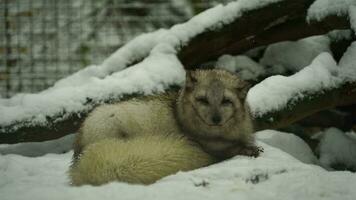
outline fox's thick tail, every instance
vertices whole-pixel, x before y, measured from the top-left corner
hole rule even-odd
[[[104,184],[113,181],[119,181],[131,183],[150,184],[168,175],[173,174],[179,171],[187,171],[206,166],[213,163],[214,159],[206,153],[196,144],[183,137],[155,135],[150,135],[126,140],[118,139],[106,139],[90,145],[86,147],[78,160],[72,166],[69,171],[69,175],[73,185],[81,185],[85,184],[98,185]]]

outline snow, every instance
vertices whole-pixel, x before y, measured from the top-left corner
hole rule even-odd
[[[286,108],[304,97],[304,95],[309,95],[338,87],[348,82],[356,82],[356,63],[354,59],[356,55],[356,42],[353,42],[348,48],[341,59],[338,65],[330,54],[326,52],[322,53],[315,58],[310,65],[304,68],[298,72],[290,76],[281,76],[283,75],[270,76],[249,90],[247,98],[253,117],[258,117],[270,112],[284,108]]]
[[[263,56],[259,62],[262,65],[266,66],[270,66],[274,68],[288,70],[294,72],[296,72],[309,65],[313,60],[317,56],[321,53],[326,52],[332,52],[329,48],[330,43],[330,39],[326,36],[316,36],[296,41],[289,41],[281,42],[274,44],[268,46]]]
[[[261,76],[265,75],[265,71],[264,66],[261,65],[254,61],[250,58],[247,56],[242,55],[236,56],[226,55],[222,55],[218,60],[215,65],[217,69],[224,69],[231,72],[236,73],[243,79],[246,80],[257,80],[258,77]]]
[[[356,0],[317,0],[309,7],[308,11],[307,20],[310,21],[314,20],[319,21],[323,20],[326,17],[332,15],[340,16],[344,16],[349,14],[349,7],[352,5],[356,5]]]
[[[63,119],[67,118],[69,113],[78,113],[87,111],[92,108],[92,104],[88,104],[88,98],[95,102],[101,102],[103,99],[121,97],[125,94],[141,93],[146,94],[150,94],[163,91],[172,85],[181,85],[184,81],[184,72],[183,67],[176,55],[176,51],[189,41],[190,39],[206,30],[213,30],[231,22],[235,19],[239,17],[245,12],[281,1],[282,0],[238,0],[225,5],[219,5],[200,14],[185,23],[173,26],[170,30],[161,29],[155,32],[142,35],[133,40],[118,50],[109,57],[100,65],[92,65],[70,76],[59,81],[52,87],[44,91],[37,94],[19,94],[9,99],[0,99],[0,113],[7,113],[0,116],[0,125],[5,126],[10,125],[17,121],[26,121],[27,124],[33,125],[38,124],[47,125],[46,118],[54,116],[59,113],[64,113]],[[124,69],[133,62],[143,59],[143,61],[125,70]],[[12,128],[17,129],[22,125],[19,125]]]
[[[317,21],[321,21],[325,18],[329,16],[348,16],[348,18],[350,22],[351,27],[356,33],[356,0],[317,0],[309,7],[307,17],[307,21],[310,22],[314,20]]]
[[[344,39],[350,37],[350,31],[344,31],[338,30],[326,35],[320,36],[314,36],[296,41],[286,41],[273,44],[268,46],[265,50],[261,59],[257,62],[251,59],[256,54],[260,53],[261,49],[259,48],[250,51],[245,55],[240,55],[234,56],[228,55],[224,55],[219,58],[215,64],[216,68],[224,69],[228,71],[236,73],[243,79],[257,81],[262,78],[278,74],[284,74],[292,72],[297,72],[309,65],[315,57],[324,52],[328,52],[331,53],[330,46],[331,41]]]
[[[243,199],[261,200],[310,199],[318,199],[329,200],[335,199],[352,200],[355,196],[354,184],[356,180],[356,174],[345,171],[335,172],[326,170],[316,165],[303,163],[288,153],[304,148],[306,144],[296,137],[285,133],[267,130],[257,133],[258,143],[265,150],[260,157],[256,158],[237,156],[232,159],[210,166],[188,172],[182,172],[166,177],[154,184],[146,186],[114,182],[109,184],[97,187],[91,186],[73,187],[68,185],[69,180],[66,173],[70,164],[72,152],[61,154],[47,154],[37,157],[28,157],[17,154],[0,155],[0,192],[2,200],[45,199],[85,199],[89,200],[94,199],[148,199],[185,199]],[[32,151],[33,145],[26,149],[22,151]],[[278,149],[278,145],[284,146],[282,150]],[[313,156],[306,153],[303,157]],[[282,139],[289,145],[283,145]],[[61,140],[66,143],[70,141]],[[266,144],[268,140],[270,145]]]
[[[320,137],[320,143],[318,149],[320,156],[319,160],[321,165],[327,169],[331,169],[333,165],[342,164],[349,168],[356,169],[356,133],[352,131],[345,133],[338,129],[334,128],[330,128],[324,131]]]
[[[331,41],[333,42],[337,42],[343,40],[352,40],[352,38],[353,34],[351,30],[334,30],[332,31],[331,31],[327,34]]]
[[[355,33],[356,31],[356,5],[351,5],[349,8],[349,17],[351,27]]]
[[[71,134],[66,136],[59,139],[55,140],[40,142],[19,143],[17,144],[1,144],[0,147],[0,154],[4,155],[9,154],[16,154],[28,157],[35,157],[42,156],[49,153],[58,154],[69,152],[72,148],[75,135]]]
[[[298,100],[304,97],[303,93],[307,92],[309,93],[316,92],[337,87],[342,83],[342,79],[337,76],[337,65],[332,56],[328,53],[322,53],[314,59],[312,63],[297,73],[288,77],[280,75],[272,76],[264,80],[248,91],[247,99],[253,116],[261,116],[265,113],[284,108]]]
[[[348,48],[339,62],[339,64],[341,71],[341,76],[345,77],[346,81],[349,82],[354,82],[356,79],[356,64],[355,60],[356,52],[356,42],[353,42]]]
[[[257,139],[258,140],[277,148],[287,153],[304,163],[310,164],[314,164],[318,163],[317,159],[310,148],[302,139],[295,135],[291,133],[286,133],[274,130],[266,130],[268,131],[263,131],[256,133]]]

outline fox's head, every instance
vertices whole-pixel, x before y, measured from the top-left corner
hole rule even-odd
[[[180,95],[179,103],[182,104],[178,110],[179,114],[185,118],[181,119],[182,123],[191,127],[186,127],[189,129],[193,129],[197,126],[197,131],[201,131],[205,134],[209,134],[216,136],[227,129],[231,129],[231,127],[238,126],[238,123],[244,123],[244,119],[247,111],[245,105],[245,100],[248,89],[248,84],[231,73],[223,70],[199,70],[195,71],[188,71],[186,75],[186,84]]]

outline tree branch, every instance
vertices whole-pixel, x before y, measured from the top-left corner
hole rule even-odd
[[[338,106],[342,106],[356,104],[356,82],[352,83],[345,83],[340,87],[324,91],[317,91],[319,92],[305,94],[307,97],[288,104],[284,109],[270,112],[266,113],[261,116],[255,118],[254,122],[256,130],[272,129],[276,129],[288,126],[292,123],[304,118],[305,117],[325,109],[329,109]]]

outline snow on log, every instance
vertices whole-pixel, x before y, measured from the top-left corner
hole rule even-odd
[[[312,20],[321,21],[328,17],[332,15],[341,16],[350,15],[349,8],[356,4],[356,0],[317,0],[313,2],[313,4],[309,7],[308,12],[307,18],[309,21]]]
[[[356,42],[353,42],[343,56],[338,65],[329,53],[324,53],[315,58],[311,64],[292,76],[287,77],[279,75],[270,77],[253,87],[249,92],[247,97],[251,110],[251,112],[255,119],[255,125],[257,130],[262,130],[268,128],[280,128],[319,111],[337,106],[356,104],[356,63],[353,61],[356,56]]]
[[[347,16],[329,16],[322,20],[306,22],[307,8],[315,1],[311,0],[240,0],[224,5],[219,5],[200,14],[185,23],[174,26],[169,30],[164,29],[137,37],[114,53],[99,66],[90,66],[70,76],[59,81],[52,87],[37,94],[19,94],[9,99],[0,99],[0,143],[13,143],[29,141],[40,141],[52,139],[77,131],[83,118],[96,106],[105,102],[117,101],[133,94],[150,94],[164,91],[174,85],[181,85],[184,81],[184,68],[191,69],[204,62],[215,59],[224,54],[237,54],[261,45],[266,45],[280,41],[297,39],[319,34],[323,34],[335,29],[349,28],[350,26]]]

